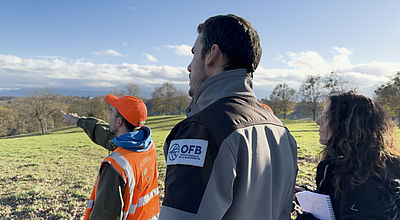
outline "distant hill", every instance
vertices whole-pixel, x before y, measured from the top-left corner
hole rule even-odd
[[[0,104],[6,103],[10,103],[12,99],[16,98],[14,97],[16,96],[0,96]]]

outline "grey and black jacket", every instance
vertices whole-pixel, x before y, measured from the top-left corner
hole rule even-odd
[[[167,163],[167,170],[165,184],[165,196],[160,215],[160,220],[215,220],[219,219],[230,220],[247,220],[264,219],[268,220],[289,219],[292,203],[295,180],[297,172],[297,146],[293,137],[279,119],[259,104],[252,89],[252,76],[243,69],[238,69],[221,73],[203,82],[194,94],[192,102],[188,109],[188,118],[177,124],[167,137],[164,147],[164,152]]]

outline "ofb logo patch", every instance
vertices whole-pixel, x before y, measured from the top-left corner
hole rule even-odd
[[[177,165],[175,164],[189,165],[203,167],[208,145],[208,141],[200,139],[180,139],[178,140],[173,140],[170,144],[169,151],[168,149],[167,165]]]
[[[170,161],[174,161],[178,156],[180,151],[180,147],[179,144],[176,143],[172,145],[171,146],[168,153],[168,158]]]

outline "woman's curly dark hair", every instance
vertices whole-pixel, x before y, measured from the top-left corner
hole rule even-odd
[[[341,197],[349,189],[357,185],[363,184],[372,176],[376,177],[384,181],[387,179],[387,175],[385,162],[388,158],[400,155],[398,151],[394,134],[394,123],[379,104],[368,97],[351,92],[347,92],[339,95],[334,95],[329,98],[330,106],[327,110],[327,115],[329,120],[328,125],[332,133],[326,147],[323,151],[323,159],[335,158],[335,167],[333,173],[332,183],[336,190],[335,196]]]

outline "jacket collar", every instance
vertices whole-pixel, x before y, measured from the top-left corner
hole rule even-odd
[[[197,113],[205,108],[211,104],[223,98],[235,96],[251,96],[255,97],[253,89],[253,79],[251,73],[247,73],[246,69],[235,69],[220,73],[208,79],[201,84],[194,93],[191,103],[186,110],[187,118]]]

